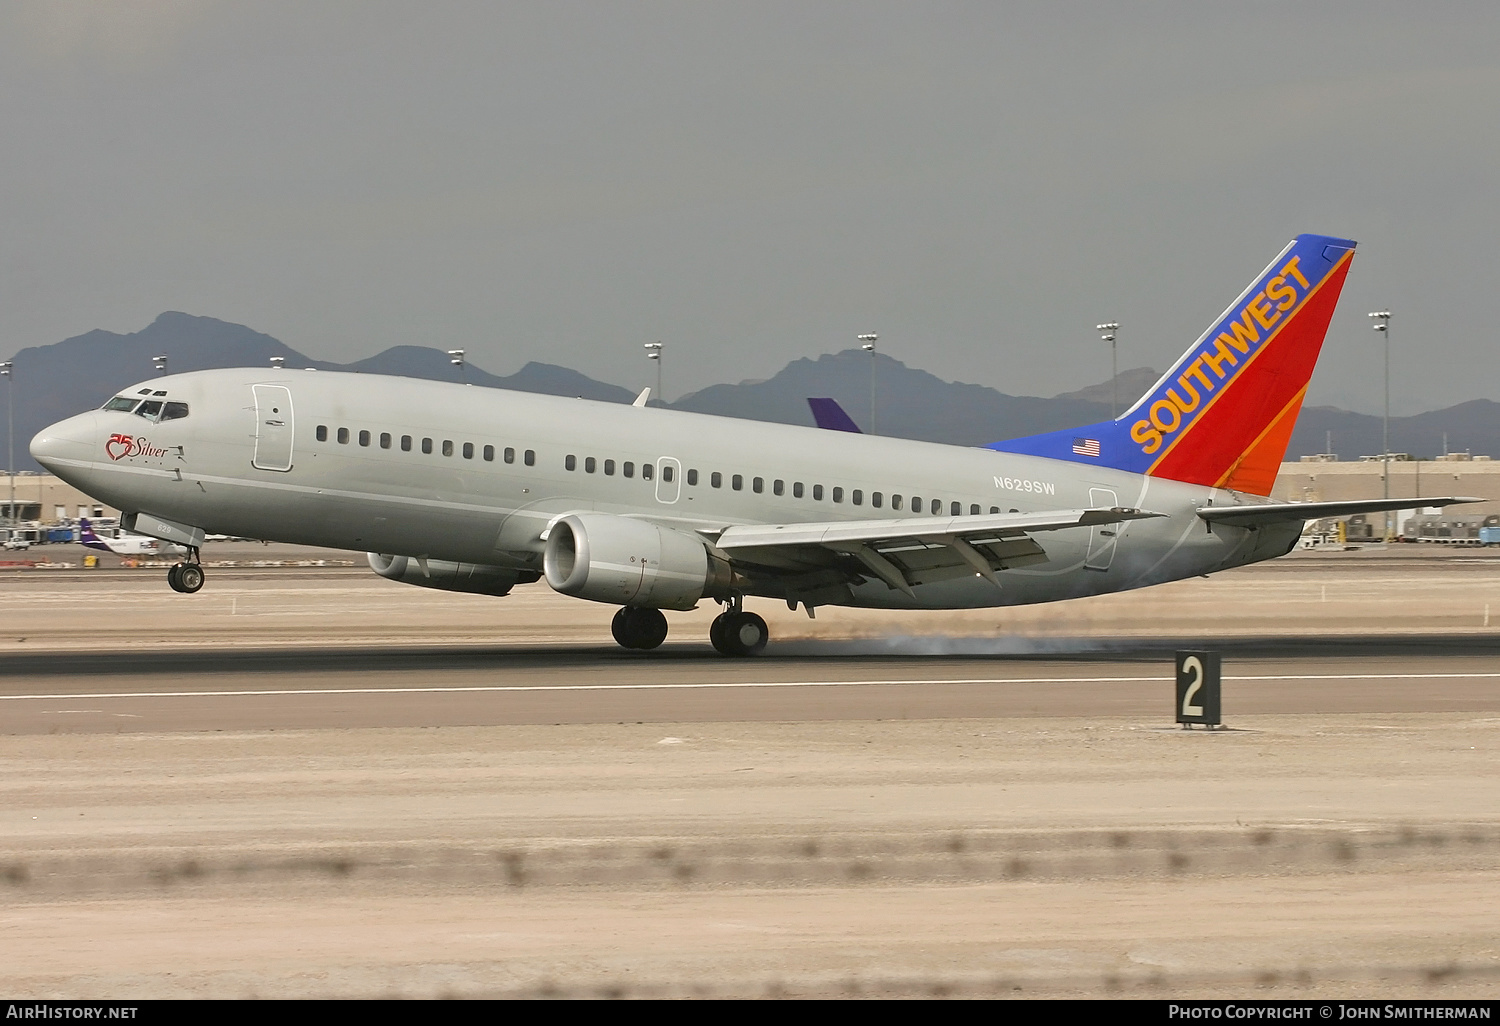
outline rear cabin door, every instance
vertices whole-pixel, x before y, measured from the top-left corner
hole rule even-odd
[[[1119,531],[1123,528],[1123,524],[1094,525],[1090,532],[1088,551],[1085,562],[1085,568],[1090,570],[1105,571],[1110,567],[1115,554]],[[1114,508],[1118,506],[1118,501],[1115,491],[1108,489],[1090,488],[1090,508]]]
[[[252,465],[259,470],[284,472],[291,470],[294,423],[292,401],[289,389],[285,386],[253,384],[257,420],[255,449]]]

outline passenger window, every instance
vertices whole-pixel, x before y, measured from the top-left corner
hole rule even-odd
[[[835,503],[842,503],[843,499],[843,488],[837,486],[832,489],[832,501]]]
[[[367,430],[360,430],[358,437],[359,445],[367,448],[371,442],[371,433]]]
[[[513,464],[515,461],[515,451],[513,447],[508,447],[504,449],[503,457],[506,464]]]
[[[971,504],[969,510],[969,515],[979,515],[981,512],[981,507],[977,504]]]
[[[433,440],[429,437],[423,437],[421,445],[421,451],[425,454],[432,454],[433,450]]]
[[[733,490],[738,491],[743,490],[743,476],[739,474],[734,474],[731,479],[731,486]]]
[[[527,466],[534,466],[535,462],[535,454],[533,450],[526,450],[524,454],[524,464]]]
[[[154,420],[161,410],[163,403],[158,400],[148,400],[141,403],[141,405],[135,410],[135,414],[145,418]]]
[[[641,468],[641,475],[643,480],[652,480],[654,475],[654,465],[650,463],[644,463]]]
[[[577,459],[575,455],[570,454],[565,457],[565,469],[568,471],[576,471],[577,467]]]
[[[852,504],[857,506],[863,504],[863,495],[862,490],[858,489],[852,490],[851,499]]]
[[[611,459],[605,459],[603,468],[605,475],[610,476],[614,475],[616,467],[615,461]]]
[[[804,494],[804,486],[802,482],[793,482],[793,496],[796,498],[802,498]]]
[[[674,469],[672,465],[667,464],[662,466],[662,481],[670,483],[674,477]]]
[[[472,459],[474,455],[474,446],[472,442],[465,442],[462,447],[461,454],[464,459]]]
[[[755,477],[752,482],[752,491],[757,494],[763,493],[764,489],[764,480],[760,477]]]
[[[622,466],[622,473],[625,478],[634,478],[635,464],[630,461],[625,461]]]
[[[891,497],[891,508],[894,510],[901,510],[903,507],[903,497],[899,494],[893,494]]]
[[[955,501],[950,504],[950,516],[960,516],[962,511],[962,503]],[[935,513],[939,512],[935,507],[934,512]]]
[[[780,496],[784,494],[785,488],[784,481],[780,479],[773,480],[773,495]]]
[[[400,447],[403,452],[410,452],[412,448],[412,436],[406,435],[402,435]]]
[[[161,417],[161,421],[166,421],[185,418],[189,415],[189,408],[187,403],[170,401],[165,404]]]
[[[712,472],[710,479],[710,485],[714,488],[722,488],[722,474],[719,472]]]
[[[446,457],[451,457],[454,453],[454,444],[452,440],[444,440],[442,444],[442,455]]]
[[[992,506],[988,509],[990,514],[998,514],[1001,512],[999,508],[1000,507]]]
[[[483,459],[489,462],[493,462],[495,458],[495,447],[492,445],[485,445],[482,451]]]
[[[816,501],[822,501],[824,490],[822,484],[815,484],[812,489],[812,498]]]
[[[871,493],[871,505],[875,508],[881,508],[883,504],[883,497],[881,492],[877,491]]]
[[[319,425],[316,427],[315,434],[316,440],[320,442],[327,442],[328,433],[326,425]]]
[[[392,447],[392,437],[390,433],[383,432],[380,436],[380,448],[388,450]]]
[[[697,485],[698,481],[698,471],[695,469],[688,469],[686,477],[688,485]]]
[[[590,456],[590,457],[585,458],[584,466],[585,472],[591,474],[595,472],[597,464],[594,457]]]
[[[337,442],[340,444],[347,444],[350,440],[350,433],[348,429],[340,426],[337,431]]]
[[[130,412],[135,406],[138,400],[127,397],[116,397],[109,400],[102,409],[113,412]]]

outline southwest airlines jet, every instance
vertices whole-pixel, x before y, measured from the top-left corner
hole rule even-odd
[[[1283,504],[1268,499],[1355,249],[1352,241],[1304,234],[1292,241],[1146,395],[1117,420],[972,448],[392,377],[261,368],[201,371],[141,381],[91,411],[49,426],[30,443],[33,456],[58,477],[122,511],[124,528],[188,547],[189,558],[168,571],[169,585],[190,594],[204,585],[198,550],[208,532],[368,552],[374,572],[404,584],[497,596],[542,579],[562,594],[616,606],[613,635],[626,649],[653,649],[667,636],[666,610],[689,610],[706,598],[724,605],[709,634],[718,652],[741,657],[762,651],[768,638],[765,620],[743,607],[747,595],[784,600],[790,607],[849,606],[933,610],[1033,603],[1122,591],[1245,565],[1288,553],[1308,519],[1410,506],[1412,499]]]

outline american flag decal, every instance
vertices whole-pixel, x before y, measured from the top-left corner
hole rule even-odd
[[[1101,455],[1100,440],[1080,437],[1074,437],[1072,444],[1072,450],[1075,454],[1097,458]]]

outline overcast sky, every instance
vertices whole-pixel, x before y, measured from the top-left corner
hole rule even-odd
[[[1166,367],[1296,232],[1344,235],[1361,243],[1309,400],[1378,413],[1382,386],[1379,342],[1364,313],[1393,309],[1393,410],[1405,414],[1479,397],[1499,399],[1500,3],[1256,3],[620,2],[254,2],[0,0],[0,355],[96,329],[134,332],[168,309],[245,323],[320,359],[355,360],[400,343],[467,348],[472,361],[500,374],[540,359],[633,387],[655,380],[641,343],[664,341],[666,393],[772,374],[790,359],[850,348],[859,332],[878,331],[882,351],[942,377],[1048,396],[1108,378],[1108,353],[1093,325],[1120,320],[1120,365]]]

